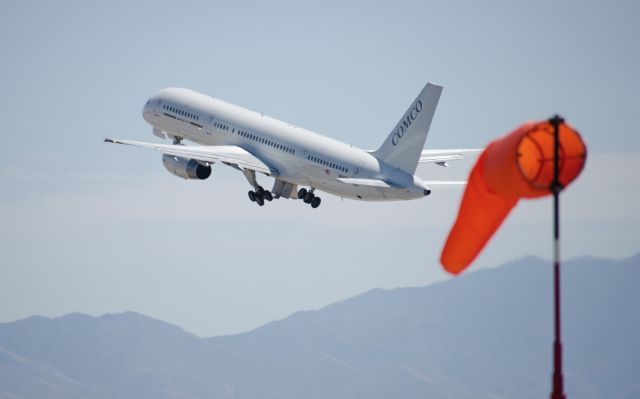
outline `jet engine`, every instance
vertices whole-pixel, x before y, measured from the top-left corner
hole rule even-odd
[[[162,158],[163,164],[168,171],[174,175],[186,179],[195,179],[206,180],[211,174],[211,165],[204,165],[193,159],[190,159],[164,154]]]

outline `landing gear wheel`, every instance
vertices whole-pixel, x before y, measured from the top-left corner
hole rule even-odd
[[[264,201],[263,197],[259,196],[256,197],[256,202],[259,206],[263,206],[264,205]]]
[[[269,191],[265,191],[264,194],[264,199],[268,201],[272,201],[273,200],[273,196],[271,192]]]
[[[304,202],[308,204],[310,204],[315,197],[315,196],[312,192],[308,192],[305,196],[304,198]]]
[[[307,190],[305,188],[301,188],[298,192],[298,198],[300,199],[304,199],[307,194]]]
[[[311,202],[311,207],[314,208],[314,209],[319,207],[321,203],[321,198],[315,196]]]
[[[256,190],[256,193],[262,195],[264,195],[265,191],[263,187],[259,186],[258,186]]]
[[[257,201],[256,200],[256,193],[253,191],[249,191],[248,193],[249,199],[253,202]]]

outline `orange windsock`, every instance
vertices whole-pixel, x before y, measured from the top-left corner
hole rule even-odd
[[[532,198],[541,197],[552,193],[554,181],[554,124],[549,120],[536,123],[527,123],[505,136],[490,143],[480,156],[470,174],[455,224],[450,232],[441,256],[441,263],[447,271],[453,274],[459,274],[474,260],[501,224],[520,198]],[[586,159],[586,148],[578,132],[558,118],[559,148],[559,187],[566,187],[580,174]]]

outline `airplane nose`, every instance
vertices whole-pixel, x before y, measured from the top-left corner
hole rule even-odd
[[[149,99],[143,107],[143,116],[151,112],[151,100]]]
[[[154,106],[153,102],[150,98],[143,107],[142,112],[144,121],[150,121],[152,114],[154,110]]]

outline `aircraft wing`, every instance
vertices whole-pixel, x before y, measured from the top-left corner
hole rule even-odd
[[[446,161],[458,160],[463,158],[465,154],[469,154],[478,153],[482,151],[482,149],[448,149],[446,150],[423,150],[420,157],[419,163],[423,163],[432,162],[437,163],[443,166],[446,166]]]
[[[128,145],[156,150],[164,154],[197,160],[203,162],[210,163],[221,162],[236,165],[240,167],[257,171],[270,175],[277,175],[276,170],[272,169],[259,159],[247,151],[237,146],[228,145],[218,146],[200,146],[174,145],[147,143],[134,141],[105,138],[105,142]]]

